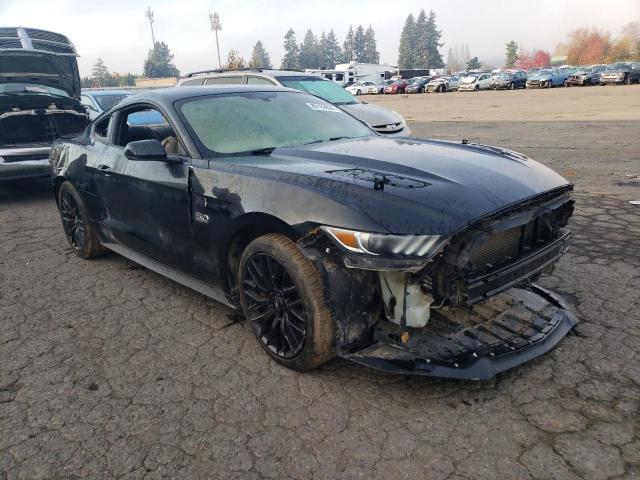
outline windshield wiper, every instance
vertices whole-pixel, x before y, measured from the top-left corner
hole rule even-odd
[[[343,139],[350,139],[354,137],[344,136],[337,136],[335,137],[331,137],[330,136],[329,141],[335,141]]]
[[[277,148],[275,147],[266,147],[257,149],[250,151],[250,154],[255,155],[269,155]]]

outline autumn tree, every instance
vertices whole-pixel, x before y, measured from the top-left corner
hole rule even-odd
[[[238,50],[231,49],[228,53],[226,63],[224,68],[230,70],[236,70],[246,68],[246,64],[243,58],[240,54]]]
[[[513,40],[506,44],[505,63],[506,68],[513,68],[518,58],[518,44]]]
[[[550,64],[550,54],[542,50],[535,50],[531,52],[527,50],[521,49],[518,54],[518,58],[514,65],[515,67],[523,70],[527,70],[533,68],[549,66]]]
[[[266,51],[262,42],[258,40],[253,48],[251,59],[249,63],[250,68],[251,67],[268,69],[272,68],[272,66],[269,54]]]
[[[609,34],[596,29],[582,28],[570,33],[567,54],[567,62],[571,64],[580,65],[603,63],[607,60],[611,46],[611,42]]]

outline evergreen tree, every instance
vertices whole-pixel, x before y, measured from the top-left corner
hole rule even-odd
[[[477,56],[469,60],[469,61],[466,65],[466,69],[469,70],[476,70],[480,69],[482,65]]]
[[[294,30],[291,27],[286,34],[284,38],[284,47],[285,53],[281,65],[282,69],[300,69],[300,51],[296,39]]]
[[[300,47],[300,68],[318,68],[320,65],[320,53],[318,41],[316,37],[310,29],[308,29],[305,35],[303,42]]]
[[[148,56],[144,63],[143,73],[144,77],[150,78],[173,77],[179,77],[179,71],[173,63],[173,55],[171,53],[167,44],[163,42],[156,42],[153,50],[149,51]]]
[[[95,64],[93,65],[91,77],[95,81],[101,86],[105,86],[109,82],[111,75],[108,69],[101,58],[98,58]]]
[[[365,33],[364,46],[364,58],[363,63],[369,63],[378,64],[380,60],[376,42],[375,35],[374,31],[370,25]]]
[[[354,37],[353,48],[354,60],[361,63],[365,63],[365,33],[364,29],[362,25],[358,25],[355,32]]]
[[[426,45],[425,55],[423,67],[426,68],[444,68],[444,63],[442,57],[438,49],[443,46],[440,41],[442,34],[437,28],[435,11],[431,10],[427,18],[426,22],[424,38]]]
[[[422,9],[419,14],[416,20],[415,25],[414,37],[415,41],[414,45],[413,53],[415,61],[415,67],[420,68],[429,68],[428,59],[429,55],[427,51],[427,17],[424,9]]]
[[[336,65],[343,62],[343,54],[333,29],[331,29],[327,35],[322,34],[319,46],[320,52],[320,66],[325,69],[334,69]]]
[[[251,67],[267,69],[271,69],[272,67],[269,54],[266,51],[264,47],[262,41],[258,40],[253,48],[251,59],[248,65]]]
[[[352,26],[350,25],[347,35],[343,44],[343,59],[345,63],[348,63],[355,59],[355,43],[354,32]]]
[[[401,69],[410,69],[415,67],[416,60],[415,57],[415,23],[413,15],[409,14],[405,22],[400,39],[398,61],[398,67]]]
[[[518,44],[513,40],[506,44],[506,53],[505,66],[508,68],[512,68],[515,64],[518,58]]]

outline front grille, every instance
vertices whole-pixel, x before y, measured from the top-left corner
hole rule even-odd
[[[19,49],[23,48],[21,43],[17,38],[16,40],[5,38],[0,38],[0,49]]]
[[[396,133],[402,130],[403,129],[401,121],[397,123],[395,123],[384,125],[377,125],[372,127],[376,132],[384,134]]]
[[[18,38],[17,30],[14,28],[0,28],[0,37],[9,37]]]
[[[51,52],[53,53],[74,54],[74,50],[71,46],[60,44],[52,44],[47,42],[35,40],[32,42],[34,49],[38,50]]]
[[[32,29],[25,29],[30,38],[34,40],[42,40],[66,44],[70,43],[68,39],[64,36],[60,34],[52,32],[42,30]]]
[[[484,243],[470,253],[470,260],[476,268],[481,270],[486,268],[490,268],[497,264],[507,261],[514,258],[518,255],[522,228],[520,226],[506,231],[494,234]]]

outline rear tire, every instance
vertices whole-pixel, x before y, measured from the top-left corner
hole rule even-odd
[[[90,259],[101,255],[107,252],[107,249],[101,245],[94,225],[89,220],[89,215],[88,210],[80,194],[69,181],[65,181],[60,187],[58,191],[58,206],[65,235],[70,245],[78,256],[85,259]]]
[[[334,326],[330,311],[324,301],[323,283],[319,272],[314,264],[306,258],[294,242],[282,234],[269,234],[257,238],[248,245],[242,255],[239,270],[239,289],[241,306],[255,336],[266,353],[277,362],[289,368],[303,371],[314,368],[334,357]]]

